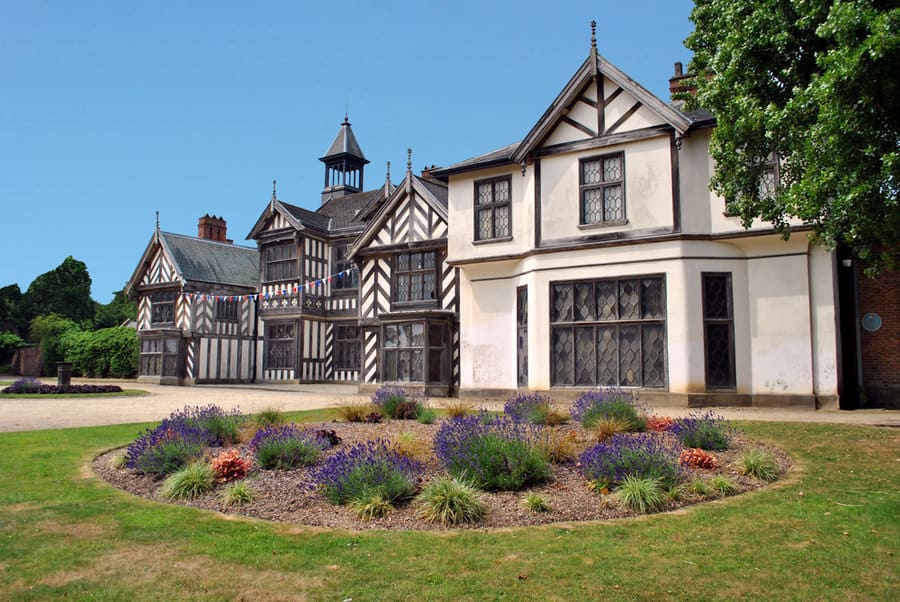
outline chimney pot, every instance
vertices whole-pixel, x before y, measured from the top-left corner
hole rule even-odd
[[[683,66],[682,62],[679,61],[674,63],[674,75],[677,76],[682,76],[683,74]]]

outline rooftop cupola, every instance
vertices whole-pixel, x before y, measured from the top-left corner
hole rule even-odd
[[[326,153],[320,160],[325,164],[325,181],[322,196],[323,203],[332,198],[363,191],[363,185],[364,165],[370,162],[364,156],[354,135],[347,114],[344,119],[336,137]]]

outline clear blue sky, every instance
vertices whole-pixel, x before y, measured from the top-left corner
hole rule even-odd
[[[128,280],[153,232],[157,209],[163,230],[195,235],[198,216],[211,212],[228,220],[228,235],[241,245],[271,196],[271,181],[277,178],[279,199],[312,209],[318,206],[324,175],[320,158],[336,135],[347,105],[355,133],[367,158],[366,188],[384,181],[385,161],[392,161],[395,183],[402,177],[408,146],[412,147],[414,168],[450,164],[522,139],[589,53],[590,19],[597,19],[599,52],[661,98],[668,100],[667,82],[675,61],[689,62],[683,40],[691,30],[689,1],[455,2],[147,2],[0,1],[0,286],[17,283],[24,291],[36,276],[57,266],[68,254],[86,263],[93,279],[93,298],[105,304]]]

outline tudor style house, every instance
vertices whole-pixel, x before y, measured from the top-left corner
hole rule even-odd
[[[257,313],[254,295],[258,289],[258,250],[234,245],[226,237],[226,223],[222,218],[206,215],[199,220],[197,238],[160,231],[158,225],[126,288],[138,302],[137,325],[140,347],[139,380],[169,384],[190,384],[206,382],[248,382],[253,380],[258,366]]]
[[[520,388],[551,391],[554,397],[573,395],[586,388],[612,386],[629,388],[645,400],[659,399],[689,405],[801,404],[834,403],[837,395],[838,336],[835,319],[835,259],[829,251],[811,244],[801,232],[784,242],[766,223],[756,223],[748,230],[726,213],[724,201],[707,189],[713,167],[708,150],[714,119],[706,112],[685,113],[659,99],[599,55],[593,38],[590,53],[544,114],[520,142],[435,171],[449,186],[448,264],[460,268],[460,394],[465,396],[508,395]]]
[[[900,383],[897,275],[867,281],[854,257],[810,244],[801,222],[787,242],[759,220],[746,230],[708,186],[714,167],[708,151],[715,118],[705,111],[687,112],[658,98],[599,55],[593,34],[588,56],[522,141],[449,166],[414,175],[409,160],[403,181],[394,187],[389,172],[383,186],[364,190],[365,159],[346,116],[333,143],[322,159],[326,175],[320,206],[314,211],[271,198],[248,235],[258,249],[236,246],[226,240],[224,220],[204,215],[196,238],[161,232],[158,226],[127,288],[139,300],[140,378],[168,383],[245,382],[358,382],[361,392],[389,382],[430,394],[504,398],[520,390],[549,391],[554,398],[571,397],[588,388],[624,387],[643,400],[690,405],[803,405],[852,407],[866,398],[896,406]],[[778,185],[778,160],[773,156],[759,185]],[[676,92],[684,79],[678,63],[669,88]]]

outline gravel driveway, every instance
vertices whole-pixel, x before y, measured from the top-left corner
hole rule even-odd
[[[91,398],[34,398],[0,399],[0,432],[130,423],[160,420],[175,410],[187,405],[196,406],[215,404],[226,409],[239,408],[248,414],[269,407],[276,407],[286,411],[326,408],[352,398],[363,400],[368,398],[357,396],[355,385],[208,385],[189,387],[163,386],[125,381],[76,379],[76,382],[89,382],[120,385],[125,388],[146,390],[148,394],[143,396]],[[840,411],[793,409],[749,408],[715,408],[716,412],[729,419],[813,422],[877,425],[900,427],[900,410],[874,410]],[[690,410],[683,408],[654,407],[656,413],[675,417],[688,414]],[[432,399],[431,403],[438,407],[446,403],[448,399]],[[502,404],[490,403],[488,409],[500,409]]]

